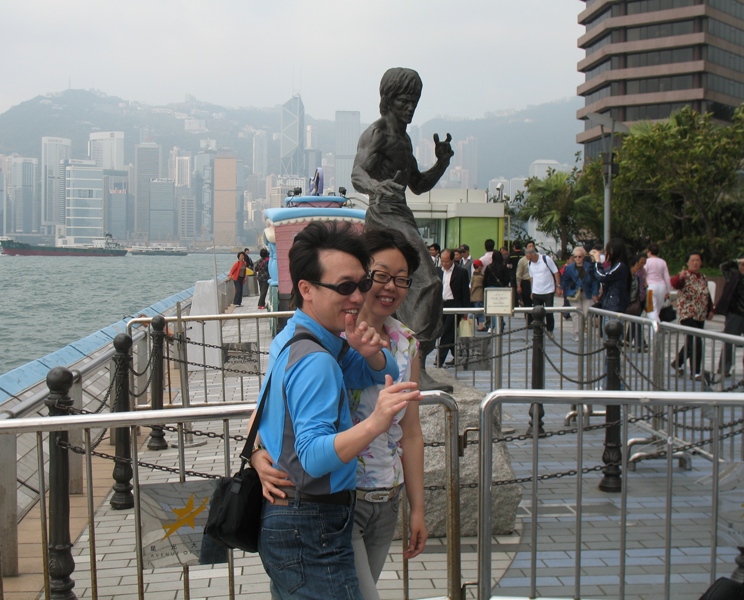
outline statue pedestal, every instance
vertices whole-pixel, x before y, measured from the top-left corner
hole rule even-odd
[[[428,368],[429,375],[439,383],[451,385],[453,389],[452,395],[458,404],[460,434],[468,427],[479,427],[479,406],[484,393],[455,379],[447,369]],[[492,487],[492,535],[508,535],[515,529],[517,508],[521,498],[521,486],[514,484]],[[430,537],[446,537],[446,494],[444,490],[431,491],[425,490],[425,519]],[[461,536],[473,537],[477,535],[477,514],[479,489],[460,488],[460,518]],[[424,486],[438,486],[446,483],[445,466],[445,447],[426,447],[425,451]],[[445,441],[444,421],[441,406],[422,406],[420,410],[424,443]],[[466,446],[464,455],[459,461],[461,485],[477,484],[479,443]],[[510,457],[504,444],[495,444],[493,448],[493,473],[491,480],[506,480],[515,478],[510,462]],[[500,423],[495,422],[490,439],[501,437]],[[476,435],[469,439],[477,439]]]

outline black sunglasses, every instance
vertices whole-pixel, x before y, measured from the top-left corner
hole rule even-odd
[[[367,277],[358,282],[350,281],[346,281],[339,284],[333,284],[316,281],[312,281],[308,280],[309,283],[330,289],[341,295],[346,296],[353,294],[356,289],[358,288],[360,292],[365,293],[371,289],[373,282],[370,277]]]
[[[384,271],[373,270],[370,275],[373,280],[379,283],[386,284],[392,280],[393,280],[395,286],[401,288],[410,288],[412,283],[412,277],[394,276]]]

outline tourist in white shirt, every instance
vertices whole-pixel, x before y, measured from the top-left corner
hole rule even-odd
[[[647,318],[657,321],[659,321],[659,313],[666,298],[668,298],[672,288],[670,276],[666,261],[658,257],[659,251],[659,245],[653,242],[649,244],[647,252],[647,259],[645,267],[646,275],[646,281],[649,291],[652,291],[651,298],[652,310],[647,310]]]
[[[562,290],[560,286],[560,277],[559,270],[551,257],[538,253],[534,247],[527,247],[526,256],[529,262],[529,272],[532,278],[532,296],[533,306],[554,307],[554,296],[562,296]],[[555,325],[554,315],[548,311],[546,318],[546,334],[552,338]]]

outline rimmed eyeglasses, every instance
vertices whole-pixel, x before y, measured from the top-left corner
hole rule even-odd
[[[372,280],[379,283],[385,284],[393,280],[395,286],[401,288],[410,288],[412,284],[412,278],[401,276],[394,276],[384,271],[379,270],[375,270],[370,273]]]

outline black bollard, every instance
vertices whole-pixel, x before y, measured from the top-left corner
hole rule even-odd
[[[133,508],[134,503],[131,480],[133,475],[131,460],[130,433],[129,427],[121,427],[114,430],[115,440],[115,451],[117,458],[113,472],[113,477],[115,481],[113,488],[114,493],[110,501],[110,506],[116,510]],[[129,377],[130,353],[133,343],[132,338],[126,334],[121,333],[116,336],[113,343],[116,351],[113,359],[116,367],[115,392],[115,412],[129,412]]]
[[[620,465],[622,458],[621,433],[621,407],[617,405],[607,405],[606,410],[606,424],[613,423],[605,429],[605,446],[602,459],[606,465],[603,469],[603,477],[599,484],[599,490],[607,492],[621,492],[622,488],[621,470]],[[623,326],[621,322],[614,320],[606,324],[605,331],[607,337],[605,344],[607,355],[607,389],[613,391],[621,390],[620,367],[620,348]]]
[[[150,384],[151,402],[151,406],[152,410],[162,410],[163,406],[164,372],[163,363],[165,332],[166,321],[164,317],[157,315],[151,320],[152,334],[152,350],[151,359],[152,379]],[[163,450],[168,448],[168,444],[165,439],[163,429],[161,425],[152,425],[150,434],[147,446],[148,450]]]
[[[69,576],[74,572],[75,564],[71,551],[69,520],[70,516],[69,469],[69,450],[65,447],[68,442],[68,431],[59,431],[49,433],[49,508],[48,567],[51,598],[59,600],[73,600],[77,598],[72,590],[76,583]],[[64,367],[55,367],[48,372],[46,382],[50,392],[45,402],[50,416],[68,415],[73,403],[69,393],[73,383],[73,373]]]
[[[544,323],[547,312],[543,306],[537,306],[533,308],[532,315],[533,319],[530,325],[533,331],[532,366],[532,376],[531,385],[532,389],[545,389],[545,383],[544,331]],[[526,435],[532,435],[535,418],[535,414],[537,414],[538,436],[545,434],[543,419],[545,412],[542,403],[533,403],[530,407],[529,412],[530,420]]]

